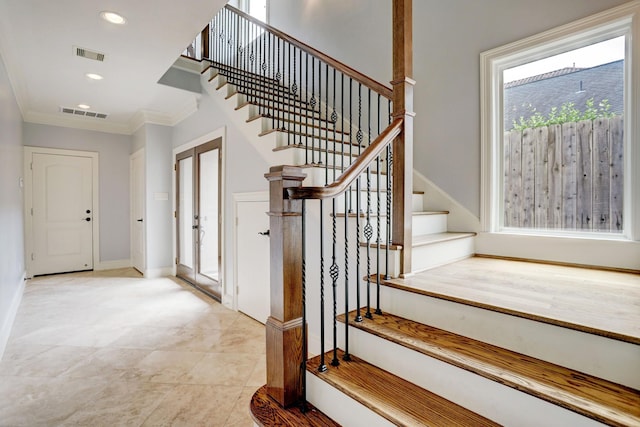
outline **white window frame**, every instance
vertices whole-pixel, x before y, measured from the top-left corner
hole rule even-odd
[[[529,239],[520,239],[524,245],[539,241],[541,247],[557,244],[566,251],[573,241],[583,246],[589,240],[595,245],[604,241],[637,243],[640,239],[640,121],[637,116],[640,112],[640,0],[635,0],[615,8],[510,44],[480,54],[481,102],[481,217],[482,236],[478,239],[477,252],[511,257],[515,254],[503,254],[507,249],[501,241],[517,242],[516,236],[529,237]],[[624,117],[625,148],[624,171],[624,228],[622,234],[606,233],[503,229],[503,164],[502,159],[503,137],[503,70],[623,35],[625,36],[625,94]],[[577,256],[565,259],[559,254],[542,255],[535,247],[530,253],[526,251],[514,251],[525,258],[554,258],[558,261],[591,264],[590,260]],[[624,267],[640,269],[640,245],[633,245],[630,255],[625,255]],[[637,256],[638,261],[633,261],[631,257]],[[607,264],[615,264],[613,258]],[[624,250],[630,252],[627,244]],[[509,251],[513,252],[512,244]]]

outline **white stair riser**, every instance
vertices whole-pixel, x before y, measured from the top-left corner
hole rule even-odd
[[[470,410],[504,425],[524,427],[553,426],[561,427],[568,426],[582,427],[601,426],[598,422],[540,399],[471,372],[433,358],[355,328],[350,328],[349,346],[352,354],[419,386],[435,393]],[[340,347],[344,348],[344,329],[339,327],[340,339]]]
[[[312,374],[306,372],[307,384],[307,400],[322,412],[341,425],[352,427],[392,427],[395,425],[379,415]]]
[[[574,330],[445,300],[416,294],[383,286],[381,292],[382,310],[421,323],[429,325],[514,351],[631,387],[640,389],[640,370],[631,370],[624,367],[637,366],[640,355],[640,346]]]
[[[474,237],[468,237],[420,246],[412,247],[412,272],[418,272],[433,268],[470,257],[474,252]]]
[[[422,235],[438,233],[443,233],[447,231],[447,223],[446,214],[432,214],[430,215],[414,215],[412,218],[412,228],[414,235]],[[370,242],[375,242],[379,230],[383,240],[384,240],[387,230],[387,226],[386,217],[379,218],[372,216],[370,220],[373,234]],[[366,242],[364,231],[367,220],[366,216],[360,218],[360,242]],[[349,217],[350,224],[355,230],[356,222],[356,217]]]
[[[325,173],[325,169],[320,167],[304,167],[303,172],[308,176],[303,183],[303,186],[323,186],[326,184]],[[381,190],[386,190],[386,175],[381,175],[381,181],[380,179]],[[377,183],[376,179],[372,179],[372,190],[377,190]],[[329,169],[329,182],[333,182],[333,170]],[[336,169],[336,177],[339,177],[342,172]],[[344,196],[339,196],[336,203],[340,203],[340,199],[344,200]],[[366,180],[366,174],[363,174],[361,179]],[[303,161],[300,165],[301,166],[305,165]],[[284,151],[295,151],[293,150],[281,150]],[[372,174],[373,178],[378,175]],[[330,200],[327,204],[331,204]],[[293,164],[292,162],[287,164]]]
[[[367,191],[360,191],[360,211],[364,213],[369,205],[372,218],[377,215],[378,209],[378,198],[380,198],[380,215],[386,215],[387,205],[387,194],[384,190],[378,195],[377,191],[374,187],[374,181],[377,175],[371,175],[371,181],[370,204],[367,203]],[[423,195],[415,193],[412,196],[413,212],[423,212]],[[350,203],[352,212],[356,211],[357,192],[354,185],[352,192],[351,190]],[[344,196],[337,197],[338,213],[345,213],[346,209],[345,208],[346,201]],[[361,190],[366,190],[366,175],[361,180]],[[386,178],[383,174],[380,179]],[[362,217],[361,220],[366,218]]]

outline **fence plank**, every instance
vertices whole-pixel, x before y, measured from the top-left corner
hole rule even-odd
[[[521,227],[522,209],[522,134],[519,132],[512,132],[510,135],[510,141],[509,145],[510,151],[510,164],[508,180],[509,180],[509,192],[505,201],[511,205],[509,223],[508,227]]]
[[[584,230],[588,230],[592,229],[592,222],[593,212],[592,205],[593,183],[592,149],[593,125],[591,120],[578,122],[577,127],[577,144],[577,197],[576,228]]]
[[[563,147],[562,158],[562,167],[563,181],[562,185],[563,201],[563,215],[562,228],[566,230],[572,230],[576,228],[576,193],[577,189],[576,172],[576,145],[577,141],[576,132],[576,123],[564,123],[562,126],[562,143]]]
[[[562,155],[563,151],[562,142],[562,125],[553,125],[548,127],[548,163],[549,171],[547,171],[549,188],[549,197],[548,228],[561,229],[563,225],[563,213],[562,209],[563,203],[562,182]]]
[[[610,154],[609,119],[595,119],[593,122],[593,222],[593,229],[599,231],[610,231]]]
[[[510,142],[511,134],[519,132],[516,131],[509,132],[505,132],[503,138],[504,147],[503,148],[503,191],[503,227],[511,227],[511,220],[513,207],[511,203],[511,188],[510,175],[511,171],[510,160]]]
[[[534,220],[535,206],[535,155],[536,133],[535,129],[525,129],[523,133],[522,142],[522,208],[521,227],[526,228],[534,228],[535,224]]]
[[[549,131],[548,127],[540,127],[533,130],[535,139],[534,143],[535,153],[534,178],[535,183],[534,190],[535,212],[534,218],[535,220],[534,227],[540,229],[544,229],[548,228],[549,194],[549,188],[548,184],[549,176],[547,172],[549,168],[548,150],[549,138]]]
[[[611,214],[611,230],[617,232],[622,232],[623,228],[623,185],[624,177],[623,173],[624,161],[624,129],[622,116],[618,116],[611,119],[609,127],[611,140],[611,195],[610,200]]]

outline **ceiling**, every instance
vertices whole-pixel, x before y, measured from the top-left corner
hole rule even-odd
[[[157,83],[185,48],[224,4],[225,0],[0,0],[0,50],[25,121],[127,134],[131,134],[145,122],[172,125],[195,110],[199,95]],[[92,112],[107,113],[107,119],[78,116],[62,113],[59,107],[78,108],[78,104],[88,104]],[[115,11],[127,19],[125,25],[114,25],[103,20],[100,16],[102,10]],[[74,46],[104,53],[106,58],[101,62],[77,56]],[[92,81],[86,77],[86,73],[97,73],[103,76],[104,80]]]

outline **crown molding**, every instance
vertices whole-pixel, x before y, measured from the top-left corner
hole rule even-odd
[[[129,126],[123,124],[103,121],[100,119],[81,117],[63,117],[62,113],[56,114],[49,114],[30,111],[23,115],[24,122],[65,127],[85,130],[89,130],[110,133],[129,135],[131,134]]]

